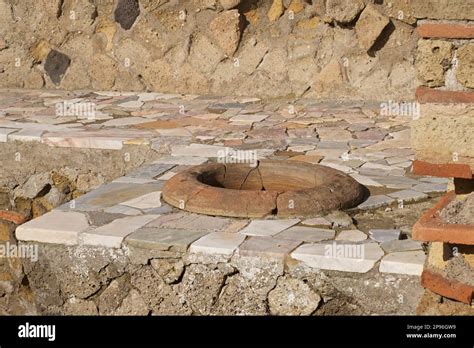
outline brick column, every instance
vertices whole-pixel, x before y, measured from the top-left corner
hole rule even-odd
[[[413,239],[431,243],[429,253],[422,276],[421,282],[424,287],[441,296],[470,305],[473,299],[474,287],[474,225],[448,224],[441,219],[440,212],[451,202],[459,199],[474,190],[474,44],[470,40],[474,39],[474,24],[472,20],[456,21],[427,16],[431,20],[417,21],[417,31],[421,38],[418,43],[417,64],[418,77],[421,83],[416,92],[416,99],[421,105],[421,114],[419,119],[414,121],[412,127],[412,143],[416,153],[416,157],[413,167],[414,174],[453,178],[453,190],[444,196],[437,205],[423,215],[413,228]],[[464,273],[455,271],[461,267]],[[458,266],[460,258],[463,264]]]

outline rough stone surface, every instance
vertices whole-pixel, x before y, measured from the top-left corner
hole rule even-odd
[[[57,85],[60,83],[69,66],[71,62],[70,58],[66,55],[62,53],[55,50],[51,50],[47,56],[44,66],[44,68],[53,83]]]
[[[280,18],[283,13],[284,13],[285,9],[283,2],[283,0],[273,0],[272,4],[267,14],[267,16],[270,21],[275,21]]]
[[[428,0],[424,1],[419,0],[413,1],[412,5],[414,14],[417,18],[444,19],[457,20],[474,20],[474,15],[472,12],[472,8],[469,3],[461,0]]]
[[[225,10],[228,10],[233,8],[239,5],[241,1],[242,0],[220,0],[220,2],[222,6]]]
[[[363,1],[359,0],[354,1],[348,0],[328,0],[326,3],[326,14],[329,20],[334,20],[341,23],[349,23],[353,21],[356,17],[363,9],[365,5]]]
[[[367,5],[357,21],[355,29],[356,31],[359,44],[363,49],[367,50],[371,49],[374,44],[382,32],[384,28],[388,25],[389,19],[385,16],[380,13],[372,4]]]
[[[445,82],[445,72],[451,63],[453,46],[451,42],[439,40],[421,40],[418,42],[417,57],[416,55],[417,63],[417,69],[419,78],[428,86],[431,87],[443,86]]]
[[[183,273],[185,268],[184,263],[181,259],[152,259],[150,262],[151,265],[160,276],[169,284],[176,283],[181,277]]]
[[[396,95],[405,100],[412,95],[415,87],[412,82],[415,71],[411,59],[416,46],[412,27],[399,25],[403,20],[413,25],[410,9],[401,1],[376,6],[380,13],[393,17],[394,29],[389,38],[383,36],[376,48],[382,53],[374,63],[374,68],[366,72],[368,78],[362,88],[346,78],[345,69],[357,64],[344,65],[345,57],[363,57],[363,52],[357,47],[354,27],[365,1],[348,1],[334,0],[319,4],[301,0],[281,0],[253,3],[231,0],[225,1],[203,0],[186,3],[186,7],[175,1],[157,4],[147,0],[143,4],[137,0],[106,1],[97,3],[66,0],[59,7],[58,0],[46,6],[35,6],[27,3],[14,5],[14,13],[23,19],[16,22],[18,30],[11,34],[0,33],[6,44],[0,45],[1,87],[50,88],[77,89],[148,90],[184,93],[278,97],[290,95],[317,95],[326,99],[338,99],[341,95],[348,99],[360,100],[366,97],[385,100]],[[11,8],[5,4],[4,28],[8,28],[14,22]],[[57,50],[68,57],[53,62],[47,57]],[[324,67],[326,72],[320,76],[326,82],[314,85],[314,80]],[[229,15],[229,21],[218,20],[237,10],[241,19]],[[215,33],[208,27],[220,21]],[[55,67],[53,76],[47,72],[50,66]],[[398,13],[401,9],[406,16],[399,20]],[[330,74],[338,79],[330,83]],[[179,130],[161,130],[168,134]],[[392,50],[398,54],[388,54]],[[336,64],[339,59],[339,70]]]
[[[216,17],[210,24],[210,29],[212,32],[214,37],[219,45],[228,56],[232,56],[237,49],[238,45],[239,45],[241,33],[240,16],[239,12],[236,10],[232,10],[223,12]]]
[[[26,198],[31,199],[35,198],[43,191],[47,188],[47,186],[52,184],[51,178],[49,173],[43,173],[34,175],[29,178],[25,184],[18,188],[15,192],[15,198]]]
[[[282,278],[284,277],[278,279],[276,287],[268,295],[269,308],[272,315],[311,315],[318,307],[321,297],[315,292],[311,288],[308,284],[298,279],[288,278]]]
[[[454,224],[463,224],[474,225],[474,193],[471,193],[459,200],[455,200],[450,203],[440,212],[440,216],[445,223]]]
[[[140,13],[139,0],[119,0],[116,8],[114,13],[115,21],[119,23],[123,29],[128,30],[132,27]]]
[[[457,51],[457,57],[459,64],[456,73],[456,77],[459,82],[464,86],[468,88],[474,88],[474,64],[473,60],[474,52],[474,44],[470,43],[472,44],[467,44],[461,47]]]

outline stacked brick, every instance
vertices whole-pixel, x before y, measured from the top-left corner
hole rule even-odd
[[[453,178],[451,190],[430,210],[423,215],[413,228],[413,238],[422,241],[430,243],[429,253],[421,279],[422,285],[431,292],[450,300],[465,304],[466,313],[474,313],[472,304],[474,292],[474,225],[447,223],[440,216],[441,211],[452,202],[461,199],[474,190],[474,22],[472,17],[468,20],[446,20],[442,18],[434,18],[418,21],[417,28],[420,39],[418,43],[417,64],[418,77],[421,84],[416,93],[416,99],[421,105],[420,117],[412,123],[412,143],[417,155],[413,167],[414,174]]]

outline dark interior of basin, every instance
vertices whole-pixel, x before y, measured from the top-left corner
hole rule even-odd
[[[253,167],[248,164],[229,164],[217,169],[202,173],[197,178],[201,183],[215,187],[237,190],[272,191],[281,192],[292,190],[300,190],[313,188],[316,186],[322,185],[327,181],[329,173],[323,167],[319,167],[319,170],[314,166],[303,167],[295,162],[280,162],[276,163],[272,162],[259,162],[258,165]]]

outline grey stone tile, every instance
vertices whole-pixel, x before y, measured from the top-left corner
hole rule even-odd
[[[258,236],[256,237],[250,237],[240,246],[239,251],[239,255],[246,256],[259,256],[275,258],[282,258],[289,254],[293,250],[299,245],[301,244],[301,242],[292,240],[269,237],[262,237]]]
[[[395,201],[394,199],[385,195],[374,195],[376,196],[371,196],[365,201],[358,206],[358,208],[364,210],[371,209],[375,209],[384,206],[388,205]]]
[[[369,231],[369,234],[370,238],[376,241],[381,243],[400,239],[400,237],[401,231],[397,229],[373,229]]]
[[[305,242],[320,242],[318,241],[333,239],[335,235],[335,231],[328,229],[323,229],[311,227],[299,226],[294,226],[275,235],[275,238],[291,240]]]
[[[133,246],[147,249],[166,250],[171,251],[184,252],[188,249],[189,245],[208,233],[204,231],[188,230],[164,228],[165,229],[144,227],[129,235],[125,240],[126,243]]]

